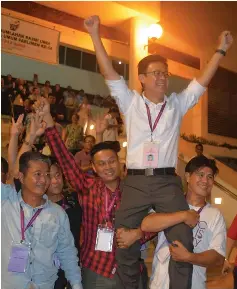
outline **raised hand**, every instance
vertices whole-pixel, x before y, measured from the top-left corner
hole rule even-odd
[[[186,224],[192,228],[194,228],[198,222],[200,218],[200,215],[194,210],[187,210],[189,211],[185,211],[185,218],[184,223]]]
[[[223,31],[219,37],[219,42],[218,49],[220,49],[226,51],[230,48],[233,42],[233,38],[230,32],[231,31]]]
[[[15,123],[14,118],[12,118],[12,122],[11,131],[10,130],[11,135],[15,135],[18,136],[22,133],[23,129],[23,122],[24,114],[21,114],[18,118],[16,122]]]
[[[96,127],[95,125],[96,133],[99,134],[103,134],[104,132],[108,127],[108,122],[103,118],[97,118],[96,121]]]
[[[50,114],[50,105],[47,99],[43,97],[41,97],[34,103],[33,108],[35,109],[36,113],[39,113],[39,116],[44,117],[45,117],[45,116]]]
[[[46,123],[42,121],[42,116],[39,115],[39,112],[34,113],[36,114],[32,114],[30,128],[29,132],[31,136],[39,137],[40,136],[44,134],[46,127]]]
[[[90,18],[85,19],[84,24],[85,27],[89,34],[95,34],[99,32],[100,18],[96,15],[92,16],[88,17]]]

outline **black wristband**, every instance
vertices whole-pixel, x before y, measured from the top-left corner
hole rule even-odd
[[[225,51],[221,49],[218,49],[214,52],[222,54],[224,56],[226,56],[226,52]]]

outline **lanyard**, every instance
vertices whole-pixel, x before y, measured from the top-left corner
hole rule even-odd
[[[66,205],[65,198],[63,196],[62,202],[62,206],[61,206],[65,211],[66,209]]]
[[[151,141],[153,141],[153,137],[152,134],[155,129],[156,128],[158,123],[165,108],[167,102],[165,101],[161,108],[160,112],[158,114],[153,126],[152,125],[151,115],[149,107],[147,104],[148,103],[145,103],[147,111],[147,113],[149,124],[151,131]]]
[[[108,192],[105,192],[105,205],[106,217],[106,221],[108,221],[110,216],[110,213],[112,209],[117,198],[117,196],[115,195],[112,200],[110,204],[108,202]]]
[[[25,228],[24,227],[24,211],[22,207],[23,206],[20,206],[20,210],[21,224],[21,235],[22,237],[21,242],[25,240],[25,236],[24,234],[27,229],[31,226],[36,219],[39,214],[41,213],[42,209],[42,208],[37,210],[35,214],[34,214]]]
[[[200,214],[206,205],[206,202],[203,207],[202,207],[196,212],[199,214]]]

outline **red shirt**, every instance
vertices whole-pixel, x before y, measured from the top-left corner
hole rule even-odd
[[[81,248],[81,261],[82,267],[85,267],[107,278],[113,278],[115,272],[116,264],[115,260],[116,240],[113,243],[113,251],[111,252],[96,251],[95,248],[97,231],[98,225],[103,223],[106,214],[105,209],[105,194],[107,191],[109,198],[109,204],[112,200],[114,195],[117,196],[116,201],[110,215],[110,223],[113,224],[116,210],[119,206],[121,201],[121,192],[118,187],[114,193],[113,193],[107,188],[101,178],[91,176],[82,172],[80,168],[78,167],[72,154],[68,152],[56,129],[53,127],[46,130],[46,135],[51,149],[58,161],[61,168],[62,168],[64,175],[74,189],[78,192],[78,196],[83,212],[82,224],[83,228],[83,242]],[[154,237],[154,234],[147,233],[144,240],[148,240],[151,236]]]
[[[237,240],[237,213],[228,231],[227,236],[228,237],[233,240]],[[237,257],[236,255],[235,264],[237,267]]]

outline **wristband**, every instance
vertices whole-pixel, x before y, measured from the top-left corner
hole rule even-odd
[[[218,49],[214,52],[222,54],[224,56],[226,56],[226,51],[225,51],[221,49]]]

